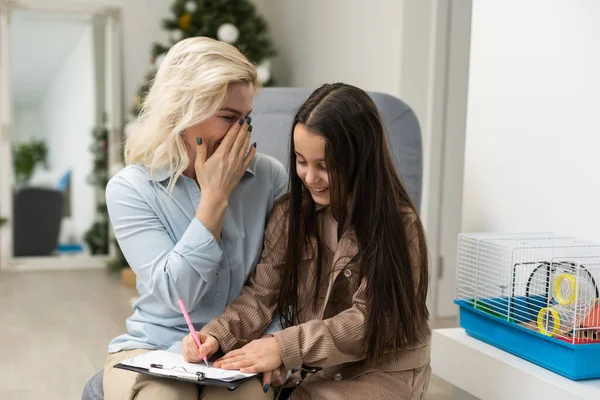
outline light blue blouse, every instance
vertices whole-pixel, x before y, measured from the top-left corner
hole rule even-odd
[[[273,158],[262,154],[257,155],[230,197],[224,220],[222,238],[219,243],[195,215],[202,194],[193,178],[182,176],[178,179],[170,195],[168,188],[170,171],[155,171],[151,177],[148,169],[138,165],[128,166],[111,179],[106,189],[106,200],[110,218],[119,246],[136,275],[139,298],[133,305],[134,313],[126,322],[127,332],[111,341],[108,352],[116,352],[124,349],[147,348],[168,348],[183,338],[189,331],[176,300],[182,298],[196,329],[200,329],[213,318],[219,316],[227,305],[238,296],[245,281],[259,260],[263,244],[264,229],[267,217],[276,200],[284,194],[287,188],[287,174],[282,164]],[[277,316],[267,331],[278,329]]]

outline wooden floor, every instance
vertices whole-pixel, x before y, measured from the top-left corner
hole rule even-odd
[[[125,330],[125,320],[131,313],[130,301],[136,294],[135,290],[126,288],[120,284],[118,277],[101,270],[86,271],[6,272],[0,272],[0,400],[51,400],[80,399],[83,387],[89,378],[102,368],[109,341]],[[433,377],[427,400],[452,400],[452,385]],[[456,323],[452,320],[435,322],[433,327],[452,327]]]

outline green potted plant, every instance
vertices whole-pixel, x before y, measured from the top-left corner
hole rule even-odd
[[[2,226],[8,222],[8,219],[4,217],[0,217],[0,226]]]
[[[31,177],[37,164],[46,164],[48,151],[46,143],[42,140],[37,140],[35,139],[27,143],[22,143],[15,146],[13,150],[13,157],[15,180],[17,184],[27,183]]]

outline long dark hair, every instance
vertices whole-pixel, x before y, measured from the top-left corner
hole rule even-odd
[[[325,282],[322,269],[322,255],[325,250],[321,242],[317,225],[316,206],[297,174],[293,134],[296,124],[302,124],[310,131],[320,135],[325,139],[325,159],[328,170],[331,199],[331,211],[338,224],[338,239],[349,227],[355,230],[359,253],[351,261],[359,263],[361,279],[367,278],[367,310],[365,345],[367,357],[376,357],[391,349],[400,349],[422,342],[428,333],[427,325],[429,315],[426,304],[428,281],[428,263],[424,232],[416,210],[394,167],[389,151],[384,129],[377,107],[367,93],[356,87],[340,83],[324,85],[314,91],[298,111],[293,122],[290,146],[290,191],[286,199],[288,208],[288,234],[284,273],[278,303],[279,310],[284,326],[299,324],[299,313],[305,302],[299,298],[299,286],[305,274],[300,267],[300,256],[305,253],[312,254],[316,267],[313,282],[309,282],[314,293],[303,294],[317,306],[320,286]],[[407,237],[406,228],[410,223],[417,237]],[[417,245],[417,257],[410,258],[410,249]]]

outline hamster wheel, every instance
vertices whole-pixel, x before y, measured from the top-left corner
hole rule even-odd
[[[539,262],[528,278],[526,288],[526,301],[530,316],[537,316],[541,308],[554,304],[576,307],[578,312],[583,314],[593,307],[593,302],[599,295],[599,290],[593,277],[583,265],[579,265],[569,262]]]

